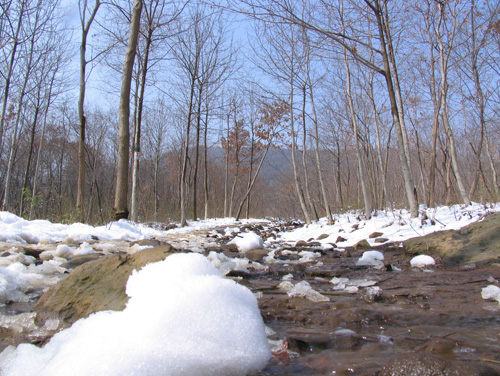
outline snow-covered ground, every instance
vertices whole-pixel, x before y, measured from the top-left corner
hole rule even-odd
[[[375,232],[381,232],[382,236],[392,242],[399,242],[414,237],[423,236],[436,231],[459,229],[482,218],[485,214],[500,211],[500,204],[481,204],[475,203],[467,207],[462,205],[446,206],[435,208],[420,207],[420,216],[412,219],[408,210],[391,210],[379,211],[369,220],[364,220],[357,212],[352,212],[335,216],[335,225],[327,225],[326,217],[308,226],[307,225],[294,231],[281,234],[279,240],[284,241],[295,242],[301,240],[317,239],[321,235],[329,235],[319,241],[324,245],[337,242],[339,235],[347,240],[336,245],[340,247],[352,246],[365,239],[372,245],[376,239],[370,239],[369,235]]]
[[[124,220],[97,227],[81,224],[64,225],[42,220],[28,221],[7,212],[0,212],[0,245],[5,252],[0,259],[0,306],[10,302],[29,301],[32,293],[53,285],[65,274],[62,264],[76,255],[95,252],[97,238],[101,253],[113,248],[112,242],[126,242],[148,238],[165,239],[215,228],[226,228],[226,235],[237,236],[233,241],[242,252],[259,246],[270,250],[262,265],[243,258],[234,260],[212,251],[207,257],[197,254],[180,255],[144,268],[130,278],[126,292],[132,297],[124,312],[101,312],[79,321],[70,328],[59,333],[42,349],[29,345],[6,349],[0,356],[0,373],[7,375],[55,375],[59,374],[106,375],[130,374],[137,375],[153,375],[180,365],[175,375],[220,374],[244,374],[263,368],[270,354],[256,300],[249,290],[223,277],[231,269],[245,270],[248,266],[264,268],[266,263],[275,262],[273,247],[278,244],[315,240],[324,248],[352,246],[361,240],[376,241],[368,236],[377,231],[385,238],[395,242],[441,230],[457,229],[481,219],[485,214],[500,211],[499,204],[474,204],[467,207],[457,205],[432,209],[421,208],[420,218],[411,218],[406,210],[380,211],[369,220],[364,220],[360,214],[353,212],[335,216],[335,224],[327,225],[325,219],[289,232],[282,232],[264,242],[255,234],[241,234],[239,226],[249,223],[265,223],[272,229],[272,222],[264,219],[237,222],[232,218],[192,222],[186,228],[162,231]],[[291,296],[312,295],[310,286],[300,282],[294,284],[284,280],[282,288]],[[19,315],[17,322],[7,315],[0,315],[0,325],[14,327],[24,320],[22,325],[32,326],[33,315]],[[300,252],[298,262],[320,261],[320,252]],[[383,253],[367,252],[360,260],[379,264]],[[47,250],[40,255],[41,262],[23,253],[30,247]],[[427,267],[434,263],[428,257],[421,257],[413,266]],[[200,251],[207,240],[200,236],[193,248]],[[332,281],[332,289],[338,289],[346,281]],[[337,242],[339,235],[346,241]],[[325,299],[317,294],[312,298]]]

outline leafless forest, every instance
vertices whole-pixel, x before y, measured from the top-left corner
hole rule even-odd
[[[361,209],[367,217],[383,208],[407,208],[416,216],[420,204],[431,205],[497,201],[500,193],[500,6],[498,1],[461,0],[331,0],[228,0],[224,1],[148,0],[0,0],[0,194],[2,209],[31,219],[44,218],[56,221],[101,223],[121,218],[143,221],[185,220],[225,216],[301,218],[307,222],[350,209]]]

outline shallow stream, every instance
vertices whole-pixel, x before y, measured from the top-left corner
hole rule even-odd
[[[411,269],[408,257],[400,246],[385,246],[383,250],[385,257],[384,264],[378,268],[355,265],[362,254],[362,250],[333,248],[325,251],[313,242],[302,242],[300,246],[277,241],[265,243],[273,257],[264,253],[243,254],[225,245],[227,240],[206,230],[195,234],[175,235],[160,240],[170,242],[174,247],[206,252],[215,251],[231,259],[249,258],[254,261],[246,269],[230,271],[227,276],[248,287],[256,295],[263,319],[268,328],[273,357],[267,366],[259,375],[383,375],[383,368],[398,359],[407,359],[428,370],[427,359],[439,359],[441,372],[427,374],[451,374],[447,368],[463,369],[456,375],[470,375],[469,369],[488,367],[488,373],[480,371],[476,374],[500,374],[500,308],[498,302],[482,300],[481,289],[500,279],[500,268],[495,266],[481,267],[465,265],[459,267],[433,266],[428,269]],[[43,343],[51,333],[51,328],[38,328],[31,324],[33,303],[38,298],[35,293],[31,302],[14,304],[2,307],[0,321],[2,344],[26,342]],[[304,281],[310,286],[292,293],[290,288]],[[131,245],[121,242],[116,244],[116,252],[124,252]]]

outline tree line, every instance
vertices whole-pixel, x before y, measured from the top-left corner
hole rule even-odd
[[[307,223],[324,216],[331,224],[337,212],[360,208],[367,218],[386,207],[407,208],[417,217],[420,204],[429,205],[497,201],[499,193],[500,25],[500,5],[493,1],[459,0],[418,0],[410,4],[385,0],[228,0],[224,2],[177,0],[81,0],[69,7],[58,0],[1,0],[0,5],[0,195],[2,208],[28,218],[99,223],[124,218],[140,221],[179,220],[183,226],[190,219],[226,216],[303,218]]]

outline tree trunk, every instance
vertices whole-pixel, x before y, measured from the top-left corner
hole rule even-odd
[[[129,127],[130,117],[130,98],[131,84],[140,24],[140,17],[142,9],[142,0],[134,0],[133,10],[128,45],[126,53],[122,79],[122,85],[120,98],[119,119],[119,139],[118,162],[117,178],[114,209],[115,213],[115,221],[123,218],[127,219],[129,214],[127,201],[128,199],[128,180],[129,158],[130,131]]]
[[[96,0],[94,8],[88,21],[85,24],[85,14],[87,6],[87,0],[84,0],[83,10],[81,16],[82,36],[80,48],[80,87],[78,103],[79,129],[78,165],[77,199],[76,208],[80,222],[84,222],[84,202],[85,180],[85,139],[86,119],[84,109],[84,102],[86,86],[86,67],[87,63],[86,58],[86,51],[87,39],[90,27],[100,6],[100,0]]]
[[[485,103],[484,96],[479,75],[478,64],[478,59],[479,49],[476,45],[476,38],[474,20],[474,14],[476,10],[474,8],[474,1],[472,1],[470,14],[471,24],[471,29],[472,49],[471,58],[472,74],[474,82],[475,94],[475,100],[478,108],[480,125],[479,140],[479,144],[477,148],[477,166],[475,176],[469,192],[469,197],[473,197],[480,178],[480,172],[482,172],[481,163],[481,156],[483,147],[484,137],[486,127],[485,116]]]
[[[304,181],[306,196],[307,201],[310,212],[313,214],[316,221],[319,220],[319,217],[312,199],[309,183],[309,175],[307,163],[307,143],[306,114],[306,86],[305,82],[302,88],[303,94],[302,121],[303,132],[302,145],[302,163],[304,175]]]
[[[203,86],[202,82],[199,82],[198,98],[197,111],[196,134],[195,153],[195,157],[193,179],[193,217],[195,221],[198,220],[197,205],[198,176],[199,154],[200,139],[201,117],[201,107]]]
[[[16,54],[19,43],[19,36],[23,20],[24,12],[25,14],[26,1],[22,0],[20,12],[17,24],[10,58],[5,80],[3,97],[2,106],[2,111],[0,117],[0,155],[3,149],[3,134],[4,130],[6,113],[7,113],[8,99],[10,91],[10,84],[12,77],[16,58]],[[5,190],[5,197],[10,193]]]
[[[405,192],[410,209],[411,217],[418,217],[418,203],[416,195],[415,186],[410,167],[410,162],[405,151],[406,149],[404,132],[400,122],[399,111],[395,92],[392,77],[390,62],[387,50],[387,45],[384,30],[388,33],[388,30],[384,28],[384,22],[382,16],[382,11],[380,8],[379,1],[376,1],[375,15],[377,19],[378,28],[381,45],[381,49],[384,66],[384,74],[391,106],[391,112],[395,129],[396,129],[397,141],[401,166],[405,187]]]
[[[370,100],[372,107],[372,115],[373,113],[375,127],[377,148],[377,154],[380,172],[380,176],[382,187],[382,196],[380,199],[380,204],[383,208],[383,206],[388,206],[389,200],[388,192],[387,187],[386,170],[386,166],[383,161],[381,141],[380,133],[379,116],[377,111],[376,104],[374,99],[373,82],[373,72],[370,72],[369,89],[369,94]]]
[[[134,156],[133,161],[132,182],[131,205],[131,221],[138,221],[138,212],[137,208],[138,200],[138,178],[140,161],[141,151],[141,134],[142,120],[143,106],[149,61],[149,55],[151,44],[152,32],[150,28],[147,35],[141,74],[139,94],[137,108],[136,125],[134,135],[134,145],[133,150]]]
[[[302,189],[298,175],[297,165],[296,160],[296,150],[294,122],[293,100],[294,96],[294,74],[293,67],[290,73],[290,85],[289,108],[290,119],[291,135],[291,148],[292,164],[294,175],[294,179],[296,191],[299,201],[300,205],[306,224],[310,224],[311,222],[310,216],[304,198]]]
[[[351,76],[349,64],[347,58],[347,50],[344,48],[343,56],[346,73],[346,93],[348,104],[355,145],[355,150],[358,163],[358,169],[360,180],[360,184],[363,197],[365,215],[366,219],[370,219],[373,208],[371,200],[371,196],[368,190],[367,176],[365,166],[365,162],[363,159],[363,154],[360,149],[359,140],[359,134],[357,121],[354,110],[354,106],[352,98],[351,87]]]
[[[208,94],[207,99],[205,116],[204,135],[204,220],[208,219],[208,211],[209,195],[208,172],[208,139],[207,141],[208,135],[208,117],[209,113],[208,102]]]
[[[229,150],[227,147],[226,153],[225,172],[224,193],[224,217],[228,217],[228,196],[229,174]],[[227,140],[229,140],[229,134],[230,112],[228,112],[227,117]]]
[[[10,210],[10,185],[13,166],[15,158],[17,137],[21,116],[24,98],[27,90],[27,85],[32,68],[35,42],[35,35],[33,34],[30,41],[31,46],[30,46],[28,59],[25,73],[22,85],[17,102],[15,123],[14,124],[14,130],[12,134],[10,151],[7,166],[7,170],[5,184],[4,201],[3,199],[2,210]]]
[[[35,166],[35,170],[34,174],[33,183],[32,195],[34,198],[37,194],[37,182],[38,174],[40,163],[41,152],[42,152],[47,122],[47,117],[51,103],[52,99],[52,92],[57,70],[54,70],[50,83],[47,99],[47,105],[45,109],[44,117],[43,121],[42,132],[40,138]],[[30,206],[29,216],[29,220],[33,219],[32,218],[33,212],[33,206]]]

